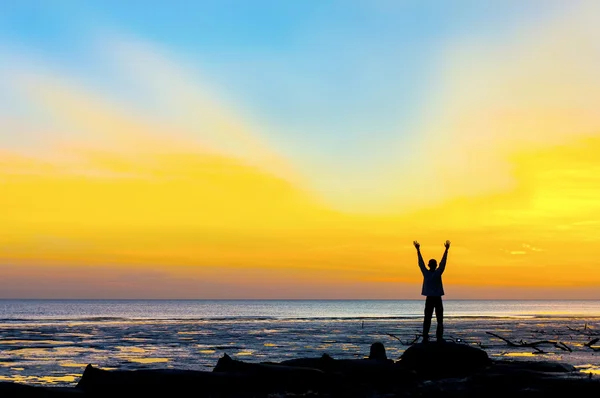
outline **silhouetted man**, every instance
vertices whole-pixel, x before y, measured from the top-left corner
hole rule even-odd
[[[443,286],[441,277],[445,269],[450,242],[448,239],[444,244],[445,250],[438,269],[436,259],[430,259],[428,263],[429,271],[425,266],[423,258],[420,251],[420,244],[416,241],[413,242],[418,254],[418,264],[423,275],[422,295],[426,296],[425,309],[425,314],[423,326],[423,342],[426,343],[429,341],[429,333],[433,312],[435,309],[437,324],[436,335],[437,341],[443,342],[443,310],[442,297],[444,294]]]

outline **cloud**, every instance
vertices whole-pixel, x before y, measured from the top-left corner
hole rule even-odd
[[[99,76],[109,87],[101,88],[90,76],[82,77],[69,74],[70,67],[50,66],[44,60],[21,53],[17,55],[6,54],[10,65],[2,68],[9,77],[3,86],[21,105],[21,118],[2,121],[12,131],[28,131],[30,147],[16,146],[19,151],[52,158],[57,163],[77,156],[86,150],[103,151],[134,158],[139,153],[158,153],[191,152],[228,157],[299,185],[302,179],[285,158],[260,137],[257,127],[250,127],[232,107],[219,100],[215,90],[209,92],[196,71],[187,70],[181,61],[149,44],[110,36],[102,40],[103,45],[96,48],[96,57],[101,57],[105,63],[112,65],[114,73],[110,76]],[[21,138],[4,135],[3,142],[12,147]],[[159,111],[149,113],[147,103],[153,103]],[[122,100],[117,95],[128,92],[129,103]]]
[[[261,126],[250,126],[250,121],[242,119],[240,112],[235,110],[231,104],[227,104],[223,98],[219,98],[218,89],[210,86],[208,77],[202,78],[202,72],[183,60],[147,42],[121,37],[107,40],[102,47],[107,57],[111,57],[131,82],[149,95],[168,119],[169,126],[182,132],[187,138],[196,142],[221,154],[243,160],[254,166],[260,167],[278,176],[299,181],[299,177],[290,164],[278,150],[272,147],[260,133]]]

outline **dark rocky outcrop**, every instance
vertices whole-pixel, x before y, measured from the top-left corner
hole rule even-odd
[[[492,364],[486,352],[482,350],[468,345],[449,342],[434,343],[421,343],[410,346],[403,354],[398,362],[401,366],[415,371],[423,379],[434,379],[448,377],[462,377],[470,375]]]

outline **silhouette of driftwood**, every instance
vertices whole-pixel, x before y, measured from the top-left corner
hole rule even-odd
[[[587,323],[585,323],[583,329],[576,329],[569,326],[566,326],[569,330],[578,334],[580,334],[592,337],[600,336],[600,333],[599,333],[588,327]]]
[[[564,351],[572,352],[572,349],[564,343],[559,341],[545,340],[538,341],[527,343],[522,340],[517,343],[513,342],[508,339],[491,332],[486,332],[486,333],[502,340],[506,342],[509,346],[514,347],[523,347],[532,348],[539,352],[539,353],[544,352],[537,346],[544,345],[551,345],[555,347]]]
[[[416,343],[422,336],[421,334],[416,334],[414,339],[411,341],[408,340],[405,342],[397,336],[393,334],[389,333],[384,333],[387,335],[399,341],[402,345],[409,346],[410,346]]]
[[[600,338],[595,338],[583,345],[597,352],[600,351],[600,347],[594,347],[594,345],[600,341]]]

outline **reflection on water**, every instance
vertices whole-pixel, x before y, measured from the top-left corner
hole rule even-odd
[[[34,359],[38,361],[53,361],[54,359],[53,349],[29,348],[21,348],[15,349],[10,351],[10,354],[21,357],[24,359]]]
[[[341,343],[340,348],[345,351],[360,352],[360,347],[354,344],[342,344]]]
[[[0,375],[0,381],[17,382],[17,383],[32,384],[50,385],[59,384],[71,384],[76,382],[83,374],[69,374],[58,376],[39,376],[29,375],[13,374],[11,375]]]
[[[3,340],[2,339],[1,344],[15,345],[13,344],[30,344],[55,345],[59,345],[72,344],[74,343],[70,341],[48,340]]]
[[[115,348],[119,350],[120,351],[130,353],[143,353],[147,352],[147,350],[143,348],[139,347],[127,346],[116,346]]]
[[[240,351],[233,354],[236,356],[252,356],[254,352],[255,351],[249,350],[243,350],[245,351]]]
[[[493,356],[514,357],[530,357],[551,356],[557,356],[557,354],[553,352],[537,352],[533,351],[535,352],[505,352],[498,354],[492,354]],[[557,358],[553,358],[553,360],[557,360],[561,358],[555,357]]]
[[[183,335],[199,335],[197,336],[209,335],[213,334],[212,332],[208,331],[180,331],[176,334]]]
[[[534,357],[538,355],[531,352],[508,352],[506,353],[497,354],[497,356],[516,357]]]
[[[59,363],[60,366],[63,367],[84,368],[88,365],[87,364],[75,363]]]
[[[132,342],[144,342],[148,340],[146,338],[130,337],[125,337],[121,340],[123,341]]]
[[[599,365],[583,364],[585,365],[581,365],[575,366],[580,372],[588,374],[600,375],[600,365]]]
[[[132,362],[143,364],[162,363],[168,362],[170,358],[147,358],[129,357],[126,357],[122,358]]]

